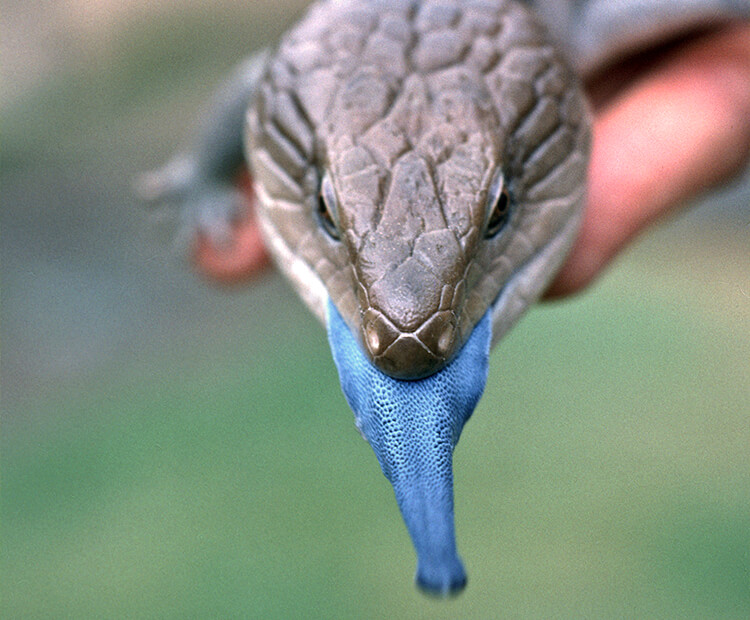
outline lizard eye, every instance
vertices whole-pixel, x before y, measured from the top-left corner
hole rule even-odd
[[[489,193],[488,211],[489,210],[487,222],[485,230],[485,237],[490,238],[495,237],[505,226],[509,218],[511,207],[511,202],[509,193],[504,183],[504,178],[501,172],[498,172],[492,182]]]
[[[318,193],[316,210],[319,221],[322,227],[328,235],[335,240],[340,240],[340,234],[338,229],[336,196],[329,175],[325,174],[321,182],[320,189]]]

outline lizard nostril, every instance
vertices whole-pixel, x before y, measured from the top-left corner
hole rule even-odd
[[[371,356],[376,357],[380,355],[399,337],[400,333],[381,313],[371,308],[363,315],[362,332],[363,342],[369,351]]]
[[[452,313],[448,311],[443,311],[435,314],[428,320],[417,330],[416,335],[425,346],[435,355],[446,361],[453,357],[457,335],[456,320]]]
[[[366,329],[366,337],[368,346],[373,355],[378,355],[380,352],[380,338],[375,327],[373,325],[369,325]]]
[[[438,350],[441,355],[445,356],[450,352],[453,345],[455,331],[453,325],[448,324],[443,331],[438,340],[437,345]]]

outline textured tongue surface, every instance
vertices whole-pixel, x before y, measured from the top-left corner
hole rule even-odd
[[[397,380],[379,371],[366,358],[335,306],[329,300],[328,313],[328,333],[333,356],[339,372],[342,389],[354,413],[358,427],[375,452],[384,473],[393,486],[398,504],[416,550],[418,560],[416,582],[424,591],[443,596],[459,593],[466,584],[466,574],[457,553],[454,532],[452,454],[464,424],[472,414],[486,383],[491,333],[489,312],[477,325],[470,338],[453,361],[439,372],[424,379],[412,381]]]

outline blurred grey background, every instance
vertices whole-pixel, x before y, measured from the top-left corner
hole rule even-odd
[[[204,102],[224,74],[249,50],[272,42],[305,3],[226,2],[208,6],[204,3],[84,2],[4,2],[1,39],[3,64],[2,217],[2,265],[5,294],[3,318],[3,386],[7,402],[41,385],[69,378],[151,345],[171,330],[195,330],[216,303],[216,294],[198,285],[170,244],[170,224],[148,214],[135,199],[131,188],[135,176],[164,162],[173,151],[187,143]],[[220,320],[228,302],[236,313],[244,304],[241,294],[222,299],[216,311]]]

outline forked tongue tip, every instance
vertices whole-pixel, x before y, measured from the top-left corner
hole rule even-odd
[[[367,360],[336,308],[329,302],[328,317],[329,339],[345,396],[355,414],[359,428],[375,452],[384,473],[393,486],[398,504],[417,553],[416,583],[425,592],[439,596],[457,595],[466,585],[466,574],[457,553],[454,528],[452,454],[464,424],[471,415],[482,393],[486,381],[491,331],[489,313],[478,323],[469,339],[454,360],[439,372],[424,379],[413,381],[397,380],[379,371]]]

